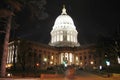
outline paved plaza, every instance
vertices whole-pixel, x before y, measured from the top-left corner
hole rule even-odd
[[[69,80],[69,79],[63,78],[52,78],[46,79],[48,78],[43,79],[37,78],[0,78],[0,80]],[[98,77],[94,76],[96,77],[76,77],[75,79],[71,79],[72,80],[120,80],[120,76],[119,78],[110,77],[112,78],[106,78]]]
[[[79,75],[74,76],[74,79],[67,79],[66,77],[52,78],[47,78],[43,79],[37,78],[0,78],[0,80],[120,80],[120,76],[114,77],[115,76],[111,77],[107,78],[108,77],[103,77],[93,74],[86,72],[81,71],[79,74]]]

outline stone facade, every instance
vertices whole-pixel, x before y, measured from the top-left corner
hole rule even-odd
[[[21,64],[20,63],[19,59],[22,54],[26,54],[26,56],[22,56],[22,60],[23,59],[25,58],[25,62],[27,62],[24,64],[28,64],[25,66],[29,66],[33,67],[38,66],[41,68],[45,68],[58,65],[62,65],[66,66],[73,65],[78,66],[82,68],[93,68],[99,65],[100,64],[99,61],[98,57],[97,60],[94,55],[96,53],[95,46],[93,45],[89,45],[77,47],[54,47],[47,45],[33,42],[29,41],[25,42],[24,43],[23,42],[19,40],[20,41],[17,41],[16,49],[14,52],[15,47],[14,46],[14,42],[11,42],[9,46],[9,50],[7,62],[9,64],[13,64],[13,61],[14,59],[17,64]],[[15,60],[13,57],[15,52],[16,55]],[[23,44],[25,45],[21,45]],[[22,49],[21,47],[22,46]]]

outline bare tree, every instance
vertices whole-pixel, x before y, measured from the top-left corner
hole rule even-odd
[[[8,51],[8,46],[10,33],[11,27],[12,16],[14,15],[14,11],[16,11],[20,10],[20,6],[17,4],[20,4],[15,1],[10,0],[2,2],[8,5],[7,6],[10,8],[2,7],[4,8],[0,9],[0,17],[6,17],[8,19],[6,23],[5,37],[4,39],[3,50],[2,58],[1,63],[1,77],[5,77],[6,71],[6,66]]]
[[[3,3],[6,5],[2,6],[2,9],[0,4],[0,17],[6,17],[7,19],[6,26],[5,35],[3,49],[3,53],[1,63],[1,77],[5,77],[6,71],[6,66],[5,68],[7,59],[8,51],[8,46],[10,34],[11,27],[11,23],[13,15],[15,15],[16,12],[21,11],[21,7],[29,6],[29,7],[31,10],[32,19],[34,18],[40,20],[41,20],[47,17],[48,16],[47,13],[44,13],[44,7],[42,7],[46,4],[46,0],[3,0],[0,2],[1,4]]]

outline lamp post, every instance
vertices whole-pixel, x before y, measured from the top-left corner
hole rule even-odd
[[[107,77],[110,77],[109,71],[110,61],[108,60],[106,60],[107,70],[107,74],[108,72]]]
[[[119,56],[117,57],[118,63],[119,65],[120,63],[120,57]]]
[[[106,60],[106,64],[108,68],[110,65],[110,61]]]
[[[116,45],[115,49],[117,53],[117,59],[119,65],[120,63],[120,52],[119,45],[117,40],[113,40],[115,41],[115,47]]]

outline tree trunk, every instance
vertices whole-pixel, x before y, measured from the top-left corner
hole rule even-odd
[[[16,40],[14,40],[14,48],[13,61],[13,69],[16,70]]]
[[[3,48],[3,52],[1,64],[1,77],[5,77],[6,75],[6,66],[8,53],[8,46],[10,33],[11,25],[12,16],[10,16],[9,15],[7,24],[6,28],[6,32],[4,40]]]

